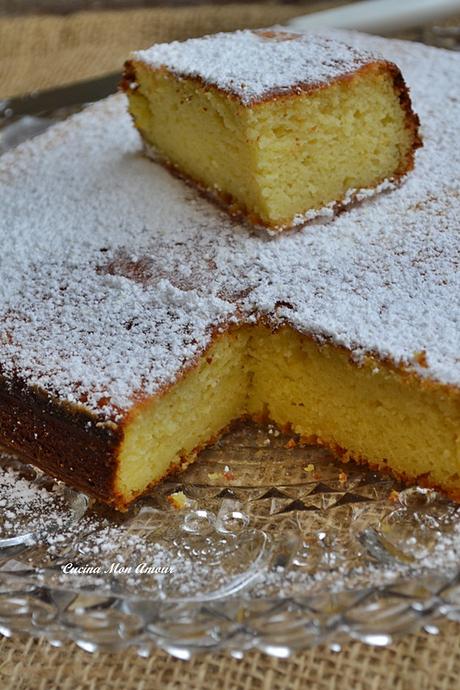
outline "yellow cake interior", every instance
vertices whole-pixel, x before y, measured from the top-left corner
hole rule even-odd
[[[195,450],[213,439],[232,421],[246,415],[257,417],[264,415],[281,427],[290,426],[303,437],[345,451],[347,455],[412,479],[424,477],[429,485],[442,487],[460,497],[460,395],[457,389],[423,380],[369,357],[359,366],[351,360],[347,351],[330,344],[321,345],[286,326],[275,332],[263,326],[246,326],[217,337],[209,351],[180,380],[162,395],[138,405],[125,424],[125,437],[120,449],[116,490],[126,503],[162,477],[183,458],[193,459]]]
[[[415,136],[413,129],[407,126],[406,115],[394,86],[394,74],[382,63],[371,63],[351,76],[310,92],[276,98],[247,107],[230,95],[191,79],[178,79],[166,70],[152,70],[139,61],[134,66],[138,88],[128,91],[130,112],[143,137],[161,159],[205,188],[232,199],[235,206],[254,219],[273,227],[288,227],[296,217],[344,199],[348,190],[373,187],[385,180],[405,171]]]
[[[180,462],[181,458],[189,456],[195,448],[204,445],[228,425],[230,421],[239,417],[246,406],[248,386],[248,372],[245,362],[249,335],[245,328],[221,338],[191,371],[164,395],[143,404],[134,413],[127,426],[120,454],[120,462],[117,480],[117,489],[124,496],[138,493],[151,483],[163,477],[172,464]]]

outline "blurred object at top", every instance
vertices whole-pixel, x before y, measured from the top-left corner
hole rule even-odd
[[[460,50],[460,23],[457,18],[457,21],[446,22],[445,24],[428,27],[424,30],[423,41],[434,46],[452,50]]]
[[[344,6],[336,7],[315,13],[297,17],[290,22],[291,26],[300,30],[320,30],[324,28],[350,29],[377,34],[390,34],[403,29],[411,28],[450,17],[460,10],[460,0],[407,0],[403,3],[399,0],[361,0]]]
[[[199,5],[219,5],[234,4],[229,0],[0,0],[0,15],[43,14],[49,13],[64,14],[87,10],[99,11],[104,10],[131,9],[155,7],[179,7]],[[334,7],[347,4],[347,0],[338,0],[334,1],[328,0],[282,0],[278,2],[270,0],[260,4],[274,5],[293,4],[299,5],[299,15],[303,6],[308,13],[311,7],[315,9]],[[237,4],[246,5],[252,5],[255,3],[241,1]]]

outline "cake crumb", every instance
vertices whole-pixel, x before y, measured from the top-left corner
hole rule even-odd
[[[186,496],[183,491],[179,491],[171,494],[166,497],[168,501],[173,508],[177,510],[181,510],[188,505],[188,500]]]
[[[400,495],[399,492],[394,489],[393,488],[388,497],[388,498],[391,503],[395,503],[399,502]]]
[[[426,351],[425,350],[421,350],[421,351],[415,353],[414,358],[418,365],[422,367],[423,368],[428,368],[428,364]]]

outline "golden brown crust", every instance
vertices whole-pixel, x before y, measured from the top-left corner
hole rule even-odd
[[[42,391],[23,384],[19,379],[7,380],[0,376],[0,444],[6,449],[19,454],[25,461],[37,466],[49,475],[65,482],[72,487],[83,491],[106,503],[112,503],[117,462],[116,451],[122,437],[121,430],[112,423],[101,423],[99,418],[82,407],[66,405]]]
[[[394,90],[398,95],[400,103],[406,115],[406,127],[411,132],[413,139],[413,145],[408,153],[406,161],[401,170],[397,173],[400,178],[413,169],[415,160],[415,153],[417,149],[423,146],[423,142],[420,133],[420,121],[418,116],[413,110],[408,87],[407,86],[400,70],[394,63],[387,62],[387,68],[392,72]]]

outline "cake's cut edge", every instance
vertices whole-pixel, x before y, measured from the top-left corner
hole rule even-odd
[[[403,182],[405,177],[414,167],[413,157],[410,167],[403,173],[393,178],[383,180],[374,187],[348,190],[345,198],[331,202],[324,207],[310,210],[305,213],[294,216],[291,221],[284,224],[270,224],[254,211],[250,211],[235,198],[231,194],[211,188],[184,173],[180,168],[161,156],[159,152],[143,139],[143,148],[145,156],[155,163],[159,164],[177,178],[196,191],[199,195],[227,213],[236,222],[247,224],[249,227],[266,231],[270,235],[297,230],[319,220],[324,221],[333,220],[336,216],[377,195],[397,189]]]
[[[258,325],[242,325],[217,336],[192,367],[187,369],[176,382],[161,392],[163,400],[181,393],[181,386],[191,385],[198,400],[203,398],[202,381],[193,379],[200,367],[212,368],[212,362],[207,361],[228,338],[241,337],[246,341],[241,352],[247,389],[241,399],[242,406],[223,423],[219,423],[213,433],[183,453],[173,457],[165,472],[136,491],[119,490],[118,507],[125,508],[139,496],[147,493],[165,478],[178,473],[195,461],[200,452],[239,422],[249,420],[259,423],[271,423],[284,432],[299,435],[302,443],[324,446],[345,463],[352,460],[378,471],[382,471],[409,485],[417,484],[439,490],[455,500],[460,500],[460,443],[452,440],[455,421],[460,425],[460,388],[420,376],[416,368],[423,357],[415,352],[413,366],[398,364],[370,353],[358,362],[347,348],[331,343],[321,343],[311,334],[298,332],[290,326],[272,326],[269,319],[260,319]],[[293,353],[300,347],[305,359],[291,362],[288,369],[297,380],[310,380],[314,401],[298,401],[293,383],[285,401],[282,396],[283,379],[276,380],[269,367],[258,372],[256,358],[266,356],[279,370],[285,352]],[[355,443],[345,443],[327,417],[333,401],[330,392],[332,384],[337,389],[336,396],[344,407],[354,411],[354,416],[348,422],[356,438]],[[125,437],[130,423],[136,424],[142,408],[155,407],[162,400],[147,399],[134,408],[123,423]],[[264,380],[274,392],[275,407],[269,399],[270,393],[259,400],[259,389]],[[299,409],[298,404],[307,409],[303,421],[293,421],[288,409]],[[371,432],[367,432],[362,419],[367,408]],[[228,398],[232,393],[225,384],[218,396]],[[446,476],[443,482],[437,474],[438,468],[444,466]],[[405,449],[415,444],[416,450],[405,458]],[[362,452],[362,445],[375,448],[372,453]],[[417,468],[414,473],[403,467],[415,463]],[[317,420],[308,410],[315,408],[315,413],[322,407]],[[394,446],[401,449],[401,459],[391,446],[391,439]],[[123,443],[117,457],[123,463]],[[283,412],[280,418],[275,405],[280,405]],[[174,416],[181,409],[174,403]],[[316,427],[323,414],[326,421]],[[417,416],[419,411],[425,418],[424,422]],[[305,372],[295,369],[307,365]],[[197,413],[208,420],[209,414]],[[383,446],[391,452],[387,458]],[[388,437],[381,441],[382,432]],[[237,364],[241,369],[241,362],[237,357]],[[221,382],[215,381],[217,389]]]
[[[17,382],[16,386],[0,380],[0,442],[49,474],[117,509],[123,511],[165,479],[182,471],[195,460],[201,451],[241,420],[272,423],[283,431],[298,435],[302,442],[326,447],[345,462],[353,460],[377,470],[387,472],[408,484],[418,484],[439,490],[458,501],[460,496],[460,443],[453,438],[455,422],[460,426],[460,389],[419,375],[416,369],[386,361],[370,353],[358,363],[347,348],[331,343],[321,343],[311,334],[301,333],[289,326],[272,326],[269,319],[260,319],[258,325],[240,325],[214,335],[206,350],[186,364],[175,380],[162,388],[157,395],[134,399],[131,408],[122,414],[118,422],[103,421],[81,406],[65,404]],[[424,367],[423,353],[414,353],[414,364]],[[27,421],[17,434],[17,420]]]

